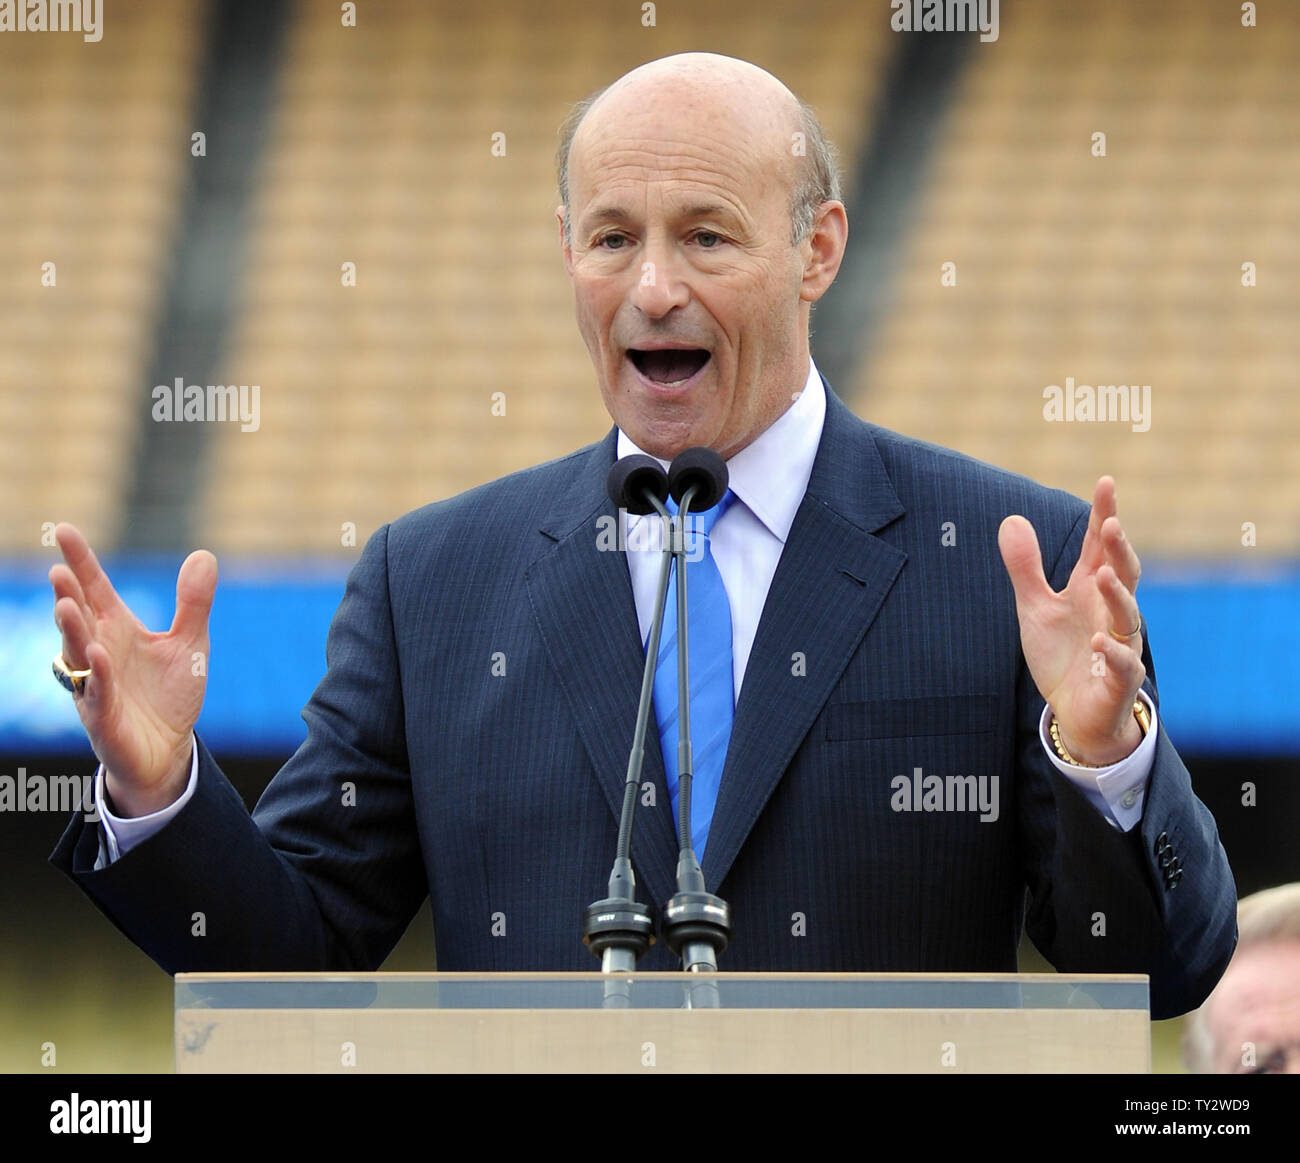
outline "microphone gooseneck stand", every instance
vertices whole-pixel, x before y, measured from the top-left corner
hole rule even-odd
[[[654,675],[661,633],[671,557],[669,531],[670,515],[662,502],[668,497],[668,477],[659,464],[648,456],[628,456],[614,463],[606,484],[615,506],[640,515],[656,510],[663,520],[663,554],[659,574],[655,610],[646,657],[634,736],[628,763],[615,858],[608,884],[608,897],[590,904],[584,912],[583,940],[593,954],[601,959],[601,971],[609,977],[604,990],[605,1008],[628,1008],[630,1001],[629,974],[654,941],[654,923],[649,907],[635,900],[635,877],[630,861],[631,833],[644,756],[644,745],[652,704]]]
[[[655,939],[651,909],[635,900],[635,878],[630,859],[631,836],[653,696],[671,563],[677,561],[677,660],[679,728],[678,753],[678,841],[677,891],[664,908],[660,927],[665,941],[688,973],[706,975],[687,988],[687,1006],[693,1008],[719,1008],[717,983],[708,979],[731,936],[730,915],[726,902],[708,892],[691,837],[691,795],[693,768],[690,728],[685,525],[693,504],[701,511],[714,507],[726,493],[728,476],[725,462],[710,449],[699,447],[685,450],[673,462],[667,474],[652,457],[639,455],[622,458],[612,466],[606,485],[615,506],[638,516],[657,511],[662,523],[663,547],[633,742],[630,750],[615,858],[608,884],[608,897],[590,904],[584,912],[583,939],[607,976],[603,1001],[605,1008],[627,1008],[630,1004],[630,974]],[[664,504],[670,493],[680,504],[675,521]]]
[[[689,665],[686,568],[686,522],[694,502],[702,512],[718,504],[727,491],[728,473],[722,458],[708,448],[691,448],[675,459],[668,474],[669,490],[680,505],[672,542],[677,569],[678,750],[678,840],[677,891],[664,908],[661,923],[662,938],[690,974],[708,974],[717,971],[717,957],[728,945],[731,933],[729,906],[721,898],[708,892],[692,840],[691,811],[693,772],[689,706]],[[705,979],[690,985],[686,1001],[691,1008],[719,1008],[720,1002],[716,982]]]

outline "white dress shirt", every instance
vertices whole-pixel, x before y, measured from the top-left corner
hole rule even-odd
[[[765,600],[796,514],[802,502],[821,438],[826,410],[826,395],[820,375],[810,358],[807,380],[789,408],[761,435],[727,462],[730,486],[738,501],[713,526],[709,543],[727,592],[732,616],[733,650],[733,696],[738,699]],[[1040,740],[1050,760],[1115,827],[1128,832],[1141,818],[1147,782],[1153,765],[1158,723],[1155,708],[1144,691],[1138,693],[1151,715],[1151,730],[1129,757],[1103,768],[1085,768],[1067,764],[1058,757],[1048,735],[1050,708],[1045,707],[1040,723]],[[620,531],[628,563],[642,642],[648,641],[658,577],[661,521],[657,515],[633,516],[622,513]],[[195,747],[188,787],[175,803],[148,816],[122,819],[107,809],[102,765],[96,777],[96,803],[102,826],[100,853],[95,868],[102,868],[162,828],[186,805],[197,784],[197,751]],[[620,430],[617,439],[617,457],[643,452]]]

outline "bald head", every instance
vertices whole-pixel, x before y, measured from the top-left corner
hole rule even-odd
[[[651,113],[694,121],[705,117],[738,146],[766,164],[770,180],[779,180],[788,188],[792,243],[797,244],[810,233],[816,208],[823,202],[840,199],[840,182],[833,146],[827,141],[815,113],[774,76],[755,64],[716,53],[681,53],[643,64],[577,104],[561,127],[557,161],[558,189],[566,213],[571,206],[571,180],[575,148],[580,155],[585,144],[611,132],[626,132],[628,118]],[[566,242],[572,239],[568,212],[564,224]]]

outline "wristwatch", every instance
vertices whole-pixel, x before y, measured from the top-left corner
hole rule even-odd
[[[1075,766],[1087,768],[1097,768],[1111,765],[1092,764],[1083,762],[1072,757],[1062,742],[1055,714],[1053,713],[1050,723],[1049,730],[1052,741],[1058,755],[1063,761]],[[1134,701],[1133,712],[1134,716],[1138,723],[1144,738],[1149,733],[1151,725],[1150,715],[1145,703],[1139,699]]]

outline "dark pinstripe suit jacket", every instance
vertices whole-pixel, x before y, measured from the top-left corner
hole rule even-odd
[[[1048,763],[1037,733],[1042,703],[1021,657],[1013,596],[995,541],[1003,517],[1022,512],[1037,529],[1049,579],[1060,589],[1079,555],[1088,511],[1078,498],[860,421],[829,391],[824,433],[808,488],[768,595],[741,692],[704,867],[709,886],[732,904],[735,932],[723,969],[883,971],[1014,971],[1022,924],[1059,970],[1149,972],[1156,1018],[1195,1007],[1216,983],[1235,945],[1235,886],[1214,825],[1162,725],[1141,826],[1120,834]],[[643,658],[625,557],[597,550],[597,518],[614,513],[603,484],[616,447],[613,431],[599,444],[409,514],[373,535],[354,570],[328,638],[328,672],[304,712],[310,734],[250,815],[201,742],[197,794],[168,827],[108,868],[93,872],[98,829],[75,818],[52,857],[124,932],[168,970],[377,968],[428,894],[441,970],[595,969],[578,935],[582,907],[605,894]],[[653,730],[644,773],[658,793],[639,809],[633,851],[640,898],[658,907],[673,893],[674,827]],[[998,780],[998,819],[970,811],[897,811],[896,776],[921,774]],[[641,966],[669,969],[668,950],[656,944]],[[207,936],[191,937],[191,914],[206,913]]]

